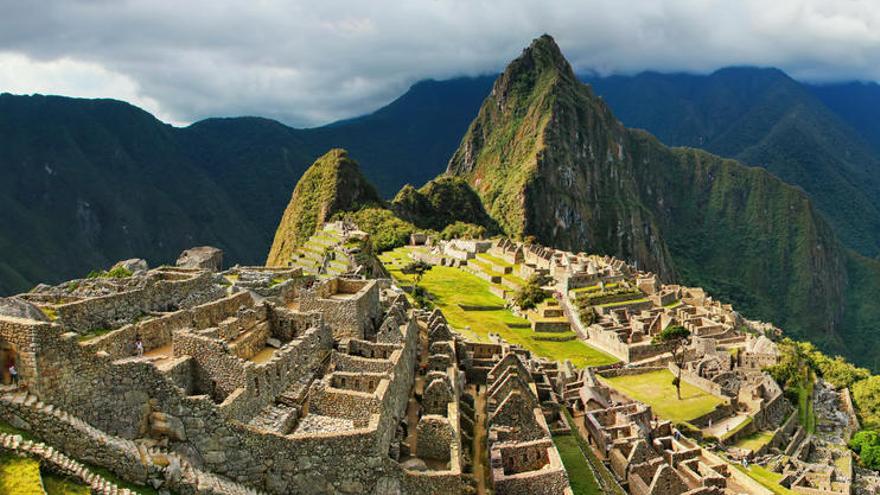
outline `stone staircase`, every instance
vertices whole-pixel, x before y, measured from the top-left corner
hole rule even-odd
[[[84,465],[49,446],[42,443],[25,440],[19,435],[0,433],[0,449],[10,451],[16,455],[36,458],[41,464],[50,470],[81,481],[89,487],[92,493],[100,495],[131,495],[137,493],[125,488],[120,488],[114,483],[94,472]]]
[[[218,475],[195,468],[188,461],[177,454],[155,447],[149,447],[141,443],[108,434],[90,425],[84,421],[50,404],[44,403],[36,396],[25,391],[17,391],[0,394],[0,417],[5,416],[7,411],[25,420],[30,425],[39,424],[48,430],[58,431],[75,432],[78,437],[87,440],[90,445],[100,446],[101,451],[118,461],[125,461],[134,466],[143,466],[143,470],[151,479],[164,479],[168,488],[183,495],[193,494],[216,495],[260,495],[260,492]],[[105,494],[132,493],[129,491],[96,491],[89,481],[95,493]],[[43,452],[49,449],[61,459],[63,455],[52,447],[43,446]],[[76,462],[64,456],[71,466]],[[33,431],[34,435],[41,436],[43,431]],[[92,472],[80,464],[75,463],[85,471]],[[90,452],[93,457],[100,457],[96,453]],[[18,441],[19,446],[28,444]]]

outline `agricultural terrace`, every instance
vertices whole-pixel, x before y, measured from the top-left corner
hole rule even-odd
[[[677,423],[689,421],[709,413],[722,404],[722,400],[688,383],[683,381],[681,385],[681,399],[677,398],[676,388],[673,383],[674,375],[668,370],[664,369],[635,375],[612,377],[599,377],[606,384],[631,398],[651,406],[654,413],[663,418]]]
[[[585,456],[573,435],[555,435],[553,439],[565,468],[568,473],[570,485],[574,495],[600,495],[603,493],[593,473],[592,467],[588,463]]]
[[[741,439],[734,444],[735,447],[753,451],[757,451],[772,440],[774,435],[772,431],[758,431],[750,435]]]
[[[617,359],[576,339],[565,341],[548,341],[536,339],[527,320],[514,315],[506,308],[504,300],[490,292],[488,282],[474,275],[453,267],[435,266],[424,274],[420,284],[431,296],[433,304],[442,310],[448,322],[458,331],[470,338],[487,342],[489,333],[496,333],[509,342],[523,347],[540,356],[559,361],[570,360],[577,367],[599,366],[617,362]],[[379,257],[392,277],[400,284],[412,284],[412,276],[401,273],[401,268],[412,261],[409,254],[412,250],[424,248],[403,247],[384,253]]]

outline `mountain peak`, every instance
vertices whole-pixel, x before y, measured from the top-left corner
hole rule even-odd
[[[283,215],[267,260],[267,266],[286,266],[296,248],[300,246],[325,222],[338,212],[355,210],[366,205],[383,203],[376,190],[361,173],[357,163],[348,156],[348,151],[337,148],[329,151],[314,162],[305,172],[295,186],[291,199]]]
[[[505,87],[514,86],[529,89],[544,76],[550,75],[564,79],[573,83],[577,81],[571,66],[562,53],[554,39],[547,33],[533,40],[531,44],[523,50],[522,54],[508,65],[498,82],[498,87]]]

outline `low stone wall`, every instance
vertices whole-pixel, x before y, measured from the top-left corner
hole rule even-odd
[[[75,423],[64,420],[60,412],[56,412],[47,405],[36,402],[36,397],[32,397],[32,403],[17,402],[5,395],[0,401],[0,416],[4,421],[37,435],[44,441],[66,452],[74,453],[77,458],[89,463],[107,467],[125,479],[142,484],[146,483],[150,475],[159,475],[159,470],[155,468],[153,473],[142,463],[136,445],[130,441],[109,442],[105,434],[83,423]]]
[[[722,388],[721,385],[710,380],[701,377],[687,370],[681,370],[681,378],[686,382],[704,391],[705,392],[720,398],[726,398],[722,392]],[[679,367],[674,363],[668,363],[668,370],[675,376],[679,376]]]
[[[606,369],[598,373],[600,376],[610,378],[625,376],[633,376],[655,371],[661,371],[668,368],[662,367],[644,367],[632,368],[616,367],[614,368]]]
[[[253,307],[253,300],[248,293],[240,293],[227,297],[185,310],[179,310],[165,315],[126,325],[105,335],[93,338],[81,344],[90,352],[106,352],[111,358],[118,359],[133,356],[135,352],[135,343],[137,336],[141,337],[146,352],[170,344],[174,332],[188,328],[204,328],[216,325],[242,307]]]
[[[331,328],[335,339],[349,338],[364,338],[366,332],[372,329],[379,321],[381,317],[379,313],[379,292],[377,284],[372,281],[360,281],[335,278],[327,281],[322,285],[311,291],[303,291],[300,298],[300,310],[305,312],[314,311],[322,313],[324,319]],[[344,298],[333,298],[338,294],[344,294],[350,297]]]
[[[393,368],[393,359],[381,359],[367,358],[345,354],[334,351],[331,358],[331,364],[333,368],[339,371],[355,371],[377,373],[387,373]]]
[[[221,298],[225,295],[224,287],[214,284],[214,275],[207,272],[189,272],[183,277],[169,277],[160,272],[149,272],[144,287],[110,295],[80,300],[72,303],[54,306],[60,321],[66,329],[81,333],[87,333],[94,329],[119,327],[148,312],[174,310],[179,307],[188,308],[213,300]]]

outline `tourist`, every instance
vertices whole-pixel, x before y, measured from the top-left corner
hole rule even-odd
[[[136,338],[135,347],[136,355],[139,357],[143,356],[144,352],[144,346],[142,341],[139,335]]]
[[[17,388],[19,385],[19,376],[16,368],[14,364],[10,364],[8,368],[8,371],[13,385]]]

